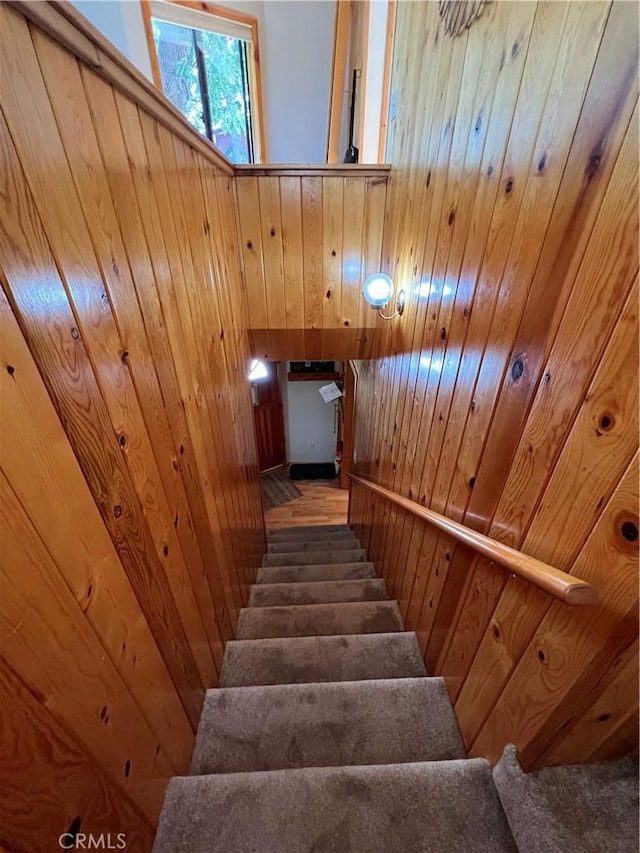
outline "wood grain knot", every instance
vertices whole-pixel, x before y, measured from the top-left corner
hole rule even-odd
[[[253,245],[251,241],[248,241],[246,245],[249,250],[251,250],[253,247]]]
[[[538,658],[542,663],[546,662],[546,657],[545,653],[542,649],[538,649],[537,654]]]
[[[446,333],[447,335],[446,328],[447,327],[442,327],[440,331],[440,338],[443,342],[446,338]]]
[[[426,187],[429,188],[431,181],[431,170],[429,170],[429,171],[426,178]]]
[[[603,713],[597,717],[597,721],[601,722],[605,722],[609,720],[610,718],[610,714],[608,713]]]
[[[511,373],[511,377],[514,382],[517,382],[522,376],[524,372],[524,364],[521,358],[517,358],[514,362],[512,366]]]
[[[184,446],[181,444],[179,448],[179,451],[181,455],[183,455],[185,451],[184,450]]]
[[[122,508],[119,504],[114,507],[114,516],[119,519],[122,515]]]
[[[609,414],[605,414],[600,417],[599,424],[600,429],[606,431],[612,428],[614,423],[614,419]]]
[[[74,340],[78,340],[80,336],[79,333],[78,329],[76,327],[72,327],[70,331],[71,335]]]
[[[131,764],[130,760],[127,760],[125,764],[124,773],[125,777],[128,778],[130,773],[131,768]]]
[[[67,849],[73,849],[75,846],[76,839],[81,827],[81,816],[76,816],[71,822],[66,833],[63,837],[67,846]]]
[[[590,179],[594,177],[600,165],[602,160],[602,156],[600,152],[594,152],[589,159],[585,172],[588,178]]]
[[[622,523],[621,528],[621,533],[624,539],[629,542],[636,542],[638,539],[638,527],[636,523],[632,521],[628,520]]]
[[[166,558],[168,556],[169,552],[169,548],[166,544],[163,548],[163,554]]]
[[[337,255],[336,249],[331,251],[331,256],[335,258]]]
[[[121,360],[123,364],[126,364],[129,356],[129,353],[126,349],[121,352]]]
[[[469,486],[472,488],[475,486],[476,482],[476,477],[474,476],[470,478],[469,482]]]
[[[548,384],[551,380],[551,376],[550,372],[547,372],[544,374],[543,381]]]
[[[451,226],[455,220],[455,212],[453,209],[449,214],[448,220],[448,224]]]
[[[271,237],[275,237],[276,236],[276,232],[275,228],[271,228],[270,231],[270,235]]]
[[[450,552],[446,552],[445,555],[445,561],[450,562],[451,560],[451,556]]]
[[[545,168],[547,161],[547,156],[546,151],[541,158],[538,164],[538,172],[543,172]]]
[[[505,191],[508,196],[513,191],[514,183],[514,182],[512,178],[511,178],[507,180],[505,187]]]
[[[488,169],[487,170],[487,176],[491,176],[492,175],[494,170],[492,165],[489,165]]]
[[[124,448],[126,444],[126,436],[125,434],[121,434],[118,439],[120,447]]]
[[[326,293],[326,298],[329,299],[331,298],[331,291],[329,288]]]
[[[13,376],[15,372],[15,368],[11,365],[9,363],[6,367],[7,373],[12,376]]]
[[[348,320],[345,320],[344,322],[344,326],[347,327],[350,325],[350,324]]]

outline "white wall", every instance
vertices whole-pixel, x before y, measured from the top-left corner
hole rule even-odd
[[[325,162],[327,142],[335,18],[335,0],[217,0],[217,4],[242,11],[257,18],[260,46],[265,130],[269,162],[314,163]],[[139,0],[73,0],[73,4],[151,80],[152,74]]]
[[[389,7],[388,0],[371,0],[370,4],[367,55],[367,64],[364,95],[365,103],[361,152],[359,162],[364,163],[377,163],[378,159],[382,114],[382,105],[384,82],[384,65]]]
[[[335,19],[335,0],[267,0],[264,4],[264,61],[262,65],[264,106],[267,119],[268,154],[270,162],[309,163],[326,162]]]
[[[72,0],[73,5],[135,65],[152,81],[152,72],[140,3],[135,0]]]
[[[335,403],[325,403],[317,389],[328,383],[324,381],[304,381],[284,382],[282,388],[287,450],[287,458],[290,463],[311,462],[334,462],[336,443],[335,422]]]

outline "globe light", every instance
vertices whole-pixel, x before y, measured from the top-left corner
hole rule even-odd
[[[371,275],[365,280],[362,290],[363,295],[368,304],[374,307],[379,308],[385,307],[389,302],[393,292],[393,283],[390,277],[381,273],[376,273]]]
[[[255,358],[251,363],[248,378],[252,382],[262,379],[268,378],[268,370],[265,363]]]

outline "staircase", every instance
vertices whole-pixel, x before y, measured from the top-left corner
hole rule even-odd
[[[508,822],[487,761],[466,758],[443,678],[428,678],[415,634],[404,631],[397,603],[387,599],[385,588],[349,526],[325,526],[276,530],[268,536],[268,551],[250,593],[249,607],[241,611],[236,640],[227,644],[219,688],[207,691],[189,776],[174,778],[169,785],[154,848],[157,853],[455,853],[496,853],[539,849],[535,845],[517,848],[509,826],[517,825],[517,801],[504,799],[513,810]],[[511,786],[518,783],[511,761]]]

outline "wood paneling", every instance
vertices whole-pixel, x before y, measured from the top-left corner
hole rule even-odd
[[[131,849],[149,849],[168,777],[187,769],[205,688],[216,686],[225,640],[230,638],[264,547],[264,528],[247,372],[250,354],[235,221],[235,194],[229,165],[163,103],[99,37],[52,3],[0,7],[0,279],[2,422],[2,682],[12,696],[1,707],[11,787],[3,789],[1,842],[11,849],[34,850],[54,845],[76,816],[85,832],[127,832]]]
[[[359,364],[356,436],[356,473],[594,584],[602,602],[581,612],[562,605],[359,486],[353,489],[350,516],[400,604],[408,628],[417,630],[430,672],[445,675],[465,741],[473,754],[496,760],[506,742],[516,742],[525,766],[611,757],[633,744],[629,720],[638,704],[635,690],[624,690],[619,672],[634,672],[637,598],[638,273],[638,7],[617,2],[495,3],[457,39],[444,34],[435,4],[398,4],[387,159],[391,163],[382,254],[384,270],[411,294],[403,317],[386,326],[382,358]],[[591,750],[584,747],[600,718],[607,721]]]
[[[20,853],[60,849],[59,838],[66,832],[91,832],[96,838],[104,834],[106,843],[110,835],[113,850],[124,835],[127,850],[143,853],[151,848],[154,830],[148,820],[133,808],[127,798],[113,786],[90,760],[74,738],[64,729],[0,658],[0,683],[3,697],[1,762],[3,770],[3,784],[0,793],[0,843],[3,849]],[[73,837],[64,837],[63,844],[71,844]]]
[[[316,167],[274,168],[244,168],[237,171],[236,182],[244,275],[249,299],[249,323],[254,354],[270,360],[368,358],[378,352],[383,340],[381,333],[383,322],[361,297],[362,282],[367,275],[380,270],[388,169],[357,167],[344,168]]]

